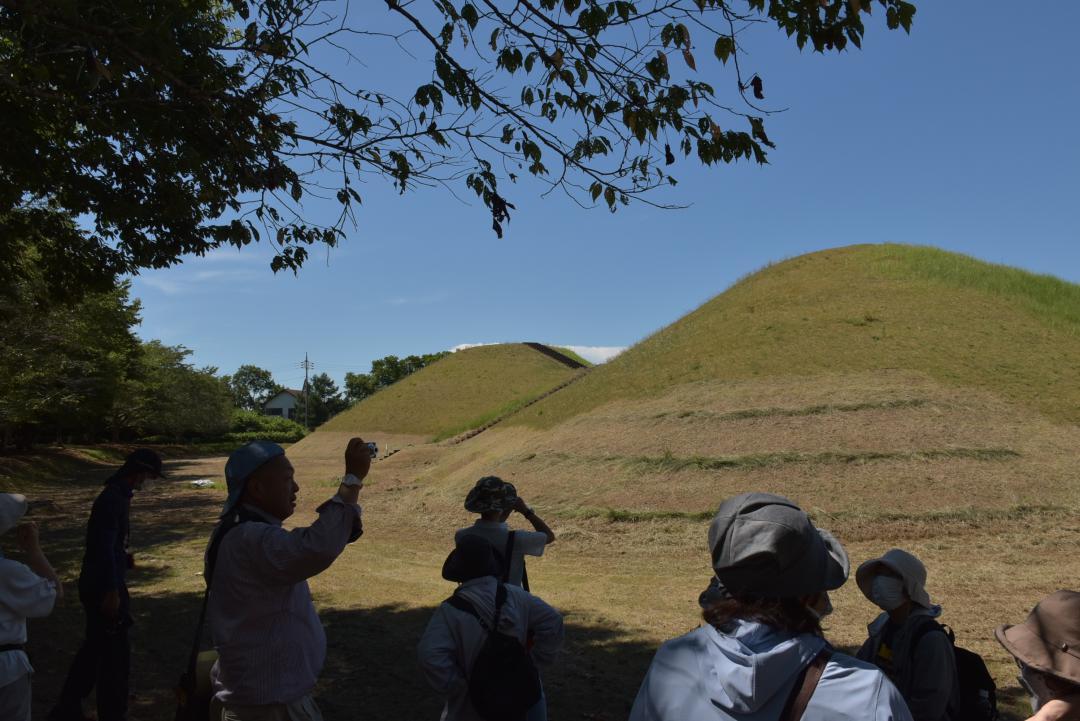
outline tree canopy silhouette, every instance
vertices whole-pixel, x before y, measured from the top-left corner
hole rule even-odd
[[[686,156],[706,165],[746,160],[763,164],[773,144],[766,131],[765,84],[741,51],[752,29],[770,26],[820,53],[861,46],[866,19],[876,6],[888,27],[909,30],[916,7],[905,0],[396,0],[356,3],[330,0],[0,0],[0,112],[5,128],[0,150],[0,233],[17,239],[48,233],[35,244],[57,285],[80,288],[112,276],[176,264],[184,255],[269,240],[276,248],[272,269],[299,269],[313,245],[338,243],[363,200],[358,189],[364,179],[383,178],[403,192],[421,184],[474,193],[485,206],[493,231],[501,236],[514,208],[508,184],[527,174],[583,203],[613,210],[636,199],[661,205],[652,191],[676,183],[673,166]],[[393,62],[398,49],[425,75],[420,84],[396,85],[379,68]],[[337,198],[335,213],[306,211],[302,201],[311,197]],[[0,267],[17,270],[9,255],[0,250]]]

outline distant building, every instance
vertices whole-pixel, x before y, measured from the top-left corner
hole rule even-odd
[[[284,389],[272,397],[263,405],[263,411],[265,415],[274,416],[281,416],[291,420],[297,420],[297,411],[299,400],[302,394],[302,390],[288,389]]]

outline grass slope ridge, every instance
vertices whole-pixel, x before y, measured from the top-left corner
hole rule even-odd
[[[512,418],[510,422],[546,428],[614,400],[652,397],[683,383],[897,369],[919,372],[949,385],[982,389],[1036,409],[1059,421],[1080,422],[1080,285],[931,248],[888,244],[854,246],[809,254],[773,265],[744,279],[704,305],[590,373],[589,377]]]
[[[337,431],[370,433],[374,431],[422,436],[438,441],[481,426],[518,408],[574,376],[574,370],[523,344],[501,344],[471,348],[458,351],[384,389],[331,419],[316,431]]]

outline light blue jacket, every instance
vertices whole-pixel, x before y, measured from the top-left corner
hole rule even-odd
[[[654,658],[631,710],[630,721],[778,721],[800,671],[826,646],[822,638],[809,634],[794,635],[754,621],[735,621],[724,634],[708,624],[662,645]],[[910,713],[897,690],[875,666],[834,651],[803,716],[803,721],[911,721]]]

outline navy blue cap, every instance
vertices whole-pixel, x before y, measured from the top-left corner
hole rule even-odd
[[[225,468],[225,473],[228,490],[228,497],[222,512],[223,517],[228,514],[239,501],[243,493],[247,479],[260,467],[272,459],[285,454],[285,450],[278,444],[268,441],[252,441],[236,450],[229,456]]]

